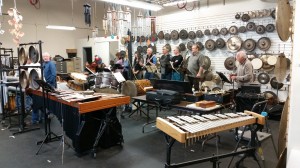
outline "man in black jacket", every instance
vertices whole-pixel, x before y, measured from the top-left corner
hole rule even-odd
[[[163,54],[160,59],[160,67],[161,75],[161,79],[164,79],[171,80],[172,70],[170,63],[171,57],[169,53],[170,52],[170,48],[165,46],[162,48],[162,52]]]

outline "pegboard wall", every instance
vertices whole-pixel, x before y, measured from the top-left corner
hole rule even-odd
[[[162,15],[164,14],[159,14],[156,18],[156,32],[162,31],[165,33],[171,33],[172,30],[176,30],[179,32],[183,29],[187,30],[187,32],[201,30],[204,32],[207,28],[211,31],[216,28],[220,30],[221,28],[225,27],[228,29],[232,26],[246,26],[248,22],[254,22],[257,25],[262,25],[275,24],[275,20],[270,16],[252,18],[247,22],[243,22],[240,18],[239,20],[235,19],[235,15],[238,13],[240,14],[258,11],[260,11],[264,9],[272,11],[276,8],[276,3],[267,3],[255,0],[249,0],[240,2],[230,3],[224,5],[222,4],[214,6],[204,7],[190,11],[180,11],[170,14]],[[272,32],[266,32],[263,34],[257,34],[256,31],[247,31],[244,33],[238,33],[238,36],[244,41],[247,39],[252,39],[256,41],[263,37],[268,37],[271,41],[271,47],[266,51],[261,51],[258,47],[252,52],[259,56],[263,54],[274,54],[285,53],[287,58],[291,58],[292,48],[292,43],[290,39],[286,42],[282,42],[279,38],[276,29]],[[230,52],[225,45],[224,48],[211,51],[204,48],[201,53],[207,56],[211,59],[211,69],[213,72],[218,71],[223,72],[225,75],[231,73],[224,67],[224,62],[227,57],[235,56],[236,52]],[[159,40],[155,42],[158,58],[161,54],[163,46],[168,43],[173,47],[177,46],[181,43],[187,44],[191,39],[182,40],[180,39],[175,41],[173,40],[168,41],[164,40]],[[219,38],[223,38],[226,42],[232,35],[228,34],[224,36],[220,34],[217,36],[211,35],[207,36],[205,35],[201,38],[197,38],[191,41],[195,42],[200,41],[204,45],[207,40],[211,39],[215,41]],[[262,90],[272,90],[269,84],[262,85]],[[134,43],[133,46],[134,51],[139,45],[143,46],[147,43]],[[188,49],[181,54],[184,55],[192,53]],[[268,72],[271,78],[274,76],[273,72]],[[257,75],[264,70],[259,70],[255,71]],[[282,90],[288,90],[288,86],[286,86]],[[284,83],[287,85],[287,82]]]

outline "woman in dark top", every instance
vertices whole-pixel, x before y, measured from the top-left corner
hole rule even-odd
[[[183,58],[180,54],[180,49],[177,45],[173,51],[174,51],[174,56],[172,57],[171,62],[170,62],[173,69],[172,74],[172,80],[182,81],[184,80],[184,76],[182,72],[181,71],[182,64],[183,60]]]
[[[134,63],[133,72],[136,78],[140,80],[141,78],[142,80],[142,75],[143,74],[142,69],[143,65],[144,67],[143,62],[144,62],[139,52],[136,51],[134,57]]]

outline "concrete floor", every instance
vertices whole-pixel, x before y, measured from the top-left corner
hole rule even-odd
[[[107,149],[99,149],[95,160],[89,154],[81,157],[76,156],[74,150],[66,145],[64,147],[64,152],[62,155],[63,147],[61,142],[54,142],[44,145],[39,155],[34,155],[38,149],[36,142],[40,140],[44,137],[44,131],[43,124],[40,125],[42,129],[13,136],[12,135],[12,129],[8,129],[4,126],[1,126],[0,137],[0,167],[4,168],[90,168],[155,168],[164,167],[166,152],[166,145],[163,133],[156,129],[154,125],[150,125],[146,127],[146,133],[142,133],[142,126],[147,119],[143,116],[135,115],[129,119],[127,112],[121,121],[123,129],[124,142],[123,146],[117,146]],[[174,162],[188,161],[188,160],[211,156],[216,153],[215,140],[207,142],[204,152],[201,149],[201,141],[189,146],[176,142],[173,148],[171,161]],[[271,138],[267,138],[262,144],[264,155],[264,162],[259,158],[261,166],[267,168],[272,168],[276,167],[277,160],[272,143]],[[219,133],[221,140],[219,147],[219,154],[223,153],[233,151],[236,143],[233,132],[226,131]],[[277,146],[278,130],[279,121],[268,120]],[[55,117],[51,122],[53,132],[59,134],[63,132],[58,121]],[[241,167],[246,167],[253,168],[258,167],[256,162],[251,158],[247,158]],[[231,158],[220,159],[220,168],[227,167]],[[210,162],[200,164],[186,167],[213,167]],[[168,115],[173,114],[175,111],[164,111],[159,114]],[[234,160],[230,167],[234,167],[234,162],[241,157],[237,156]],[[5,123],[9,122],[6,119]]]

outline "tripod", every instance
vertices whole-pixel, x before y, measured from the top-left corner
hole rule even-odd
[[[49,102],[50,100],[48,96],[49,96],[49,92],[55,92],[54,88],[47,83],[42,80],[34,80],[42,87],[43,93],[43,104],[44,104],[43,108],[45,120],[45,134],[46,134],[44,139],[42,140],[37,142],[37,145],[41,145],[40,146],[37,152],[36,151],[36,155],[38,155],[42,147],[45,143],[47,143],[60,140],[62,136],[61,135],[59,136],[52,132],[51,129],[51,115],[48,109],[49,107]],[[47,104],[45,103],[46,101],[47,99]],[[44,106],[47,105],[47,107]],[[46,94],[46,96],[44,95]],[[46,93],[45,92],[46,90]]]

